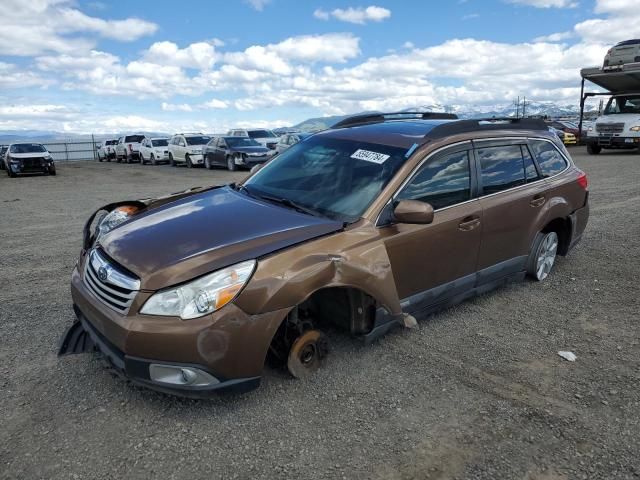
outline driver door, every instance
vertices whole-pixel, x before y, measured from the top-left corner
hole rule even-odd
[[[474,287],[482,230],[482,209],[479,201],[475,199],[476,183],[471,142],[435,154],[426,160],[408,182],[394,197],[393,205],[402,200],[417,200],[431,204],[434,209],[434,218],[431,224],[407,224],[393,223],[381,229],[391,265],[398,294],[404,310],[416,314],[426,310],[431,306],[445,301]]]

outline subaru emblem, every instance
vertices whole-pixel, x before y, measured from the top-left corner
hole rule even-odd
[[[106,282],[108,278],[108,269],[104,266],[100,266],[97,273],[99,279],[103,282]]]

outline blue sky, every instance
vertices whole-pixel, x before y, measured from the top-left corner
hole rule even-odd
[[[274,126],[293,124],[312,116],[352,113],[364,110],[395,110],[415,106],[446,106],[481,109],[509,103],[518,94],[532,99],[566,104],[578,102],[579,68],[600,63],[608,47],[617,41],[640,36],[640,14],[636,0],[549,0],[369,1],[248,0],[165,2],[140,1],[0,0],[3,23],[0,35],[0,130],[38,129],[84,133],[118,132],[128,130],[198,130],[213,132],[236,126]]]

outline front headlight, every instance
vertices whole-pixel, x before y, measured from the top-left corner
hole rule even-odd
[[[197,318],[216,311],[234,299],[252,275],[256,264],[255,260],[249,260],[209,274],[181,286],[157,292],[149,298],[140,311],[141,314],[164,316],[178,316],[185,320]]]
[[[53,159],[51,155],[46,155],[44,158],[44,160],[48,161],[52,161]]]
[[[130,205],[132,206],[124,206],[118,207],[104,216],[98,225],[96,231],[96,241],[130,218],[134,214],[139,210],[139,207]]]
[[[635,132],[640,132],[640,125],[636,125],[638,126],[633,126],[628,130]]]
[[[194,154],[201,154],[202,152],[202,150],[200,149],[194,149],[189,153]]]

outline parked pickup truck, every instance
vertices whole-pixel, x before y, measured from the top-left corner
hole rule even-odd
[[[117,138],[111,140],[107,140],[102,144],[99,145],[97,149],[97,157],[100,162],[105,161],[110,162],[111,159],[115,159],[116,155],[115,148],[118,142]]]
[[[127,163],[131,163],[134,161],[140,161],[140,148],[141,142],[145,139],[145,135],[139,134],[121,136],[118,140],[115,150],[116,154],[115,157],[117,162],[123,161]]]

